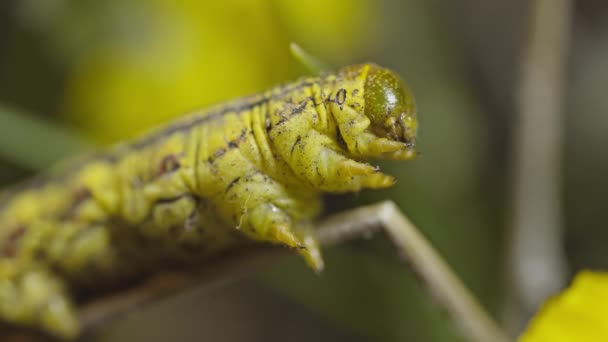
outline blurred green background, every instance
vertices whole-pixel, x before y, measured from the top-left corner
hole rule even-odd
[[[390,190],[327,198],[328,208],[335,210],[392,198],[422,231],[490,311],[498,318],[505,294],[505,246],[509,219],[509,152],[516,108],[517,80],[529,13],[528,1],[316,0],[304,2],[273,0],[180,1],[162,0],[10,0],[0,2],[0,183],[10,185],[51,165],[55,160],[90,146],[104,146],[133,136],[195,108],[263,90],[307,73],[289,54],[288,45],[292,41],[335,67],[369,60],[397,71],[412,87],[419,107],[421,126],[419,142],[420,158],[412,163],[386,163],[381,166],[398,177],[398,185]],[[140,310],[99,334],[99,341],[164,340],[169,339],[223,341],[451,341],[460,339],[440,308],[428,297],[412,275],[405,271],[384,239],[351,243],[325,252],[327,269],[318,277],[293,256],[246,280],[207,292],[194,291],[153,307]],[[600,0],[576,1],[566,89],[563,160],[563,214],[565,218],[565,244],[571,273],[583,267],[607,267],[605,198],[607,186],[608,108],[604,93],[608,72],[608,6]]]

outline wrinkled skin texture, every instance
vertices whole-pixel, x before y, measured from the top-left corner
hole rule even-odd
[[[361,160],[377,158],[406,160],[415,157],[416,112],[413,100],[406,86],[390,71],[371,64],[343,68],[337,73],[304,79],[188,116],[140,139],[70,164],[60,171],[34,180],[0,199],[0,318],[11,324],[36,328],[58,337],[73,338],[80,333],[73,296],[86,291],[115,286],[128,279],[141,277],[163,268],[192,265],[225,251],[257,241],[288,246],[296,250],[316,272],[323,268],[323,261],[311,227],[320,210],[322,193],[355,192],[365,188],[376,189],[392,186],[394,179]]]

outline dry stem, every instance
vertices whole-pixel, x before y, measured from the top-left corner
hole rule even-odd
[[[488,341],[499,342],[508,340],[492,318],[480,305],[464,285],[427,241],[402,213],[392,201],[386,201],[377,204],[358,208],[331,216],[319,224],[318,235],[321,245],[327,247],[339,244],[351,239],[368,236],[382,229],[393,243],[402,259],[418,276],[431,295],[445,310],[464,336],[471,341],[484,342]],[[86,330],[91,331],[110,322],[113,317],[188,287],[197,286],[215,286],[245,275],[259,266],[287,252],[285,249],[260,247],[240,252],[215,261],[196,274],[188,273],[165,273],[151,279],[143,284],[124,292],[96,300],[85,305],[81,311],[81,318]]]

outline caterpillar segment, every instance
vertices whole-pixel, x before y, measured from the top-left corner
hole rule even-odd
[[[415,158],[416,108],[409,90],[393,72],[373,64],[345,67],[338,71],[276,87],[262,94],[233,101],[185,117],[137,140],[123,144],[70,165],[57,172],[41,176],[4,196],[0,205],[0,319],[6,323],[39,330],[59,338],[70,339],[79,335],[75,298],[119,285],[127,279],[136,279],[168,267],[187,266],[250,243],[270,243],[289,247],[298,252],[313,270],[322,271],[323,262],[312,226],[321,209],[321,195],[390,187],[396,180],[363,160],[376,159],[405,160]]]

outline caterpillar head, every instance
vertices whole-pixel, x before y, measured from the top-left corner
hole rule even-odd
[[[416,155],[415,150],[417,127],[416,106],[411,92],[404,82],[394,73],[387,69],[371,64],[365,82],[365,91],[364,95],[365,107],[364,113],[370,120],[369,130],[380,139],[375,143],[383,144],[389,153],[384,155],[393,159],[411,159]]]

